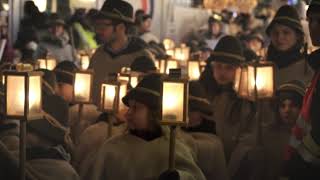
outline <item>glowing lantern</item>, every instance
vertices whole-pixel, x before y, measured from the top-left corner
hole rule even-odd
[[[102,111],[105,112],[114,112],[116,113],[126,108],[124,104],[122,102],[122,98],[126,95],[127,91],[127,82],[125,81],[108,81],[104,83],[103,83],[101,87],[101,102],[100,106]]]
[[[45,59],[39,59],[37,60],[38,64],[38,67],[41,69],[53,70],[56,66],[57,64],[56,59],[52,58],[47,58]]]
[[[181,47],[179,48],[175,48],[174,57],[177,60],[183,61],[187,61],[189,59],[190,53],[190,48],[185,45],[186,44],[181,44]]]
[[[82,70],[87,70],[89,66],[90,62],[90,57],[87,55],[81,55],[80,58],[80,66]]]
[[[42,72],[17,72],[10,71],[4,72],[5,82],[5,98],[6,96],[5,103],[5,113],[8,118],[18,119],[25,120],[30,120],[42,118],[42,98],[41,83]]]
[[[175,72],[174,70],[171,70],[169,76],[163,80],[162,87],[161,98],[162,96],[162,110],[161,108],[162,116],[162,124],[175,125],[183,125],[187,124],[188,120],[187,121],[188,114],[187,116],[188,108],[188,80],[186,79],[181,78],[181,71],[179,68],[179,72]]]
[[[261,62],[256,61],[256,62],[251,63],[242,67],[236,71],[236,75],[234,87],[239,96],[246,98],[253,101],[260,99],[264,99],[273,97],[274,93],[274,67],[273,63],[265,61],[261,61]]]
[[[168,74],[169,74],[169,70],[172,69],[177,69],[179,66],[178,61],[174,60],[167,60],[165,63],[165,73]]]
[[[173,40],[168,38],[167,38],[163,40],[163,44],[165,48],[165,50],[170,50],[175,48],[175,44]]]
[[[75,103],[85,104],[87,103],[91,103],[92,84],[93,76],[93,72],[91,71],[79,71],[75,73],[74,86],[74,96],[73,98]]]
[[[200,78],[201,72],[200,65],[199,61],[188,61],[188,71],[189,79],[192,80],[198,80]]]

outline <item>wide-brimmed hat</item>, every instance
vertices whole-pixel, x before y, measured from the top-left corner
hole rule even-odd
[[[106,19],[117,20],[128,23],[134,23],[133,12],[133,8],[131,4],[122,0],[106,0],[103,5],[102,7],[96,16],[96,19]]]
[[[302,101],[306,91],[305,90],[306,87],[304,83],[300,81],[296,80],[294,80],[283,84],[277,89],[276,94],[280,102],[281,102],[287,99],[293,100],[294,102],[300,106],[302,105]]]
[[[276,14],[274,18],[267,28],[266,31],[267,35],[271,36],[270,35],[270,33],[275,24],[279,24],[287,26],[293,29],[302,34],[304,34],[303,27],[302,27],[299,15],[297,11],[294,7],[287,5],[280,7]]]
[[[134,88],[128,92],[126,96],[122,98],[123,103],[127,106],[129,106],[129,100],[135,100],[140,103],[144,104],[150,108],[155,110],[160,109],[161,97],[160,98],[161,81],[161,75],[157,74],[151,74],[146,76],[138,83],[137,87]]]
[[[241,42],[236,38],[232,36],[225,36],[220,40],[208,59],[210,63],[214,61],[218,62],[222,62],[227,64],[238,65],[245,61],[245,60],[242,47],[241,46]]]
[[[78,69],[74,63],[70,61],[64,61],[62,62],[61,62],[55,67],[54,71],[56,75],[57,82],[60,83],[64,83],[72,85],[74,84],[74,77],[75,73]]]

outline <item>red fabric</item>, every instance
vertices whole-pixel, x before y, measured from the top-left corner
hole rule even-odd
[[[148,0],[141,0],[142,2],[142,8],[146,13],[148,9]]]

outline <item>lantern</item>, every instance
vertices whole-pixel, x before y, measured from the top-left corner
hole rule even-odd
[[[100,106],[102,111],[105,112],[118,112],[126,108],[124,104],[122,102],[122,98],[126,95],[127,91],[127,82],[125,81],[108,81],[104,83],[103,83],[101,87],[101,99]]]
[[[185,45],[186,44],[181,44],[181,47],[179,48],[175,48],[174,54],[174,58],[177,60],[183,61],[187,61],[189,59],[190,53],[190,48]]]
[[[175,48],[175,44],[173,40],[168,38],[167,38],[163,40],[163,44],[165,48],[165,50],[175,49],[173,48]]]
[[[93,76],[93,72],[88,70],[86,71],[79,71],[75,73],[73,99],[75,103],[85,104],[90,103],[91,103],[92,84]]]
[[[118,79],[123,81],[127,81],[130,85],[133,88],[137,86],[137,85],[143,77],[144,75],[144,74],[139,72],[133,71],[131,71],[131,69],[127,67],[125,67],[121,69],[121,73],[118,75]]]
[[[48,58],[44,59],[39,59],[37,60],[38,64],[38,67],[41,69],[53,70],[56,66],[57,62],[56,63],[56,59],[52,58]]]
[[[254,101],[258,99],[264,99],[273,97],[275,84],[274,86],[274,67],[273,63],[265,61],[259,61],[261,62],[256,61],[248,64],[238,69],[236,72],[235,82],[234,87],[239,96],[246,98],[250,100]]]
[[[165,65],[166,67],[166,60],[160,60],[159,65],[160,65],[159,68],[160,73],[164,74],[166,69]]]
[[[81,55],[80,58],[80,66],[82,70],[87,70],[89,66],[90,62],[90,57],[87,55]]]
[[[192,80],[197,80],[199,79],[201,74],[200,63],[199,61],[188,61],[188,71],[189,79]]]
[[[187,124],[188,114],[187,115],[188,109],[188,80],[185,78],[181,78],[181,70],[179,69],[180,73],[174,74],[175,73],[172,69],[169,76],[163,80],[161,92],[162,102],[162,110],[161,108],[162,116],[162,124],[175,125],[183,125]]]
[[[30,64],[29,64],[20,63],[16,64],[16,70],[19,72],[26,72],[33,71],[34,67]]]
[[[8,118],[18,119],[25,120],[31,120],[38,119],[42,118],[42,107],[41,82],[42,72],[17,72],[10,71],[4,72],[5,82],[5,113]]]
[[[165,73],[168,74],[169,74],[169,70],[172,69],[177,69],[179,65],[177,60],[167,60],[165,63]]]

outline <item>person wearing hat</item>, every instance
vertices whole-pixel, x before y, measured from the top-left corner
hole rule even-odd
[[[101,96],[100,89],[100,85],[110,73],[119,73],[122,67],[129,67],[133,61],[134,62],[137,57],[144,56],[150,57],[151,59],[153,58],[150,52],[146,50],[147,46],[142,40],[136,37],[129,37],[127,32],[129,27],[133,24],[133,8],[131,4],[122,0],[106,0],[99,12],[96,16],[96,33],[105,44],[98,48],[92,57],[90,63],[89,68],[93,70],[95,74],[93,82],[93,102],[97,105],[99,104],[100,96]]]
[[[65,28],[66,25],[64,20],[56,14],[52,14],[49,18],[49,26],[48,31],[40,35],[40,46],[45,48],[47,51],[47,55],[49,55],[53,57],[59,62],[66,60],[74,60],[73,49],[70,43],[69,44],[70,38]]]
[[[306,92],[303,102],[302,109],[294,127],[293,128],[290,139],[288,148],[285,159],[287,160],[286,164],[286,168],[289,180],[316,179],[320,178],[319,166],[320,156],[320,116],[319,112],[320,92],[319,90],[320,86],[320,74],[319,70],[320,65],[319,61],[320,55],[320,50],[316,50],[309,55],[308,60],[309,64],[315,72],[311,82]],[[307,11],[307,18],[309,22],[309,30],[311,39],[314,46],[320,46],[320,35],[319,31],[320,25],[320,0],[312,0]]]
[[[130,67],[131,71],[139,72],[144,73],[149,73],[156,72],[157,69],[154,62],[153,61],[153,60],[148,57],[144,56],[140,56],[142,57],[135,58],[137,59],[132,63]]]
[[[295,8],[291,6],[285,5],[280,8],[277,12],[274,18],[267,28],[266,32],[271,41],[267,53],[267,60],[275,63],[276,67],[276,72],[275,76],[276,86],[279,87],[279,85],[292,80],[298,80],[302,81],[306,84],[308,84],[312,78],[313,72],[306,62],[305,56],[307,52],[304,47],[305,43],[305,37],[303,29],[300,20],[299,16]]]
[[[205,90],[199,82],[194,81],[189,83],[189,122],[187,127],[183,127],[181,132],[183,137],[186,138],[187,143],[193,148],[196,154],[198,159],[197,163],[208,180],[214,179],[225,180],[229,179],[223,147],[221,140],[215,134],[215,123],[212,119],[212,109],[210,103],[207,99]]]
[[[154,35],[150,30],[152,22],[152,17],[150,15],[146,14],[142,16],[142,20],[139,25],[139,35],[141,39],[145,41],[145,42],[149,44],[150,42],[154,42],[158,44],[160,43],[160,42],[159,38]]]
[[[161,98],[160,94],[161,84],[161,77],[156,74],[152,74],[145,77],[135,88],[128,92],[126,96],[122,100],[125,105],[129,108],[126,116],[128,127],[128,132],[110,139],[103,144],[97,154],[96,160],[92,169],[92,176],[87,179],[98,180],[102,178],[107,179],[124,179],[128,180],[143,179],[157,179],[161,176],[159,179],[177,179],[204,180],[205,178],[200,169],[196,164],[191,149],[178,138],[176,140],[175,162],[176,166],[176,171],[171,172],[167,171],[168,167],[168,146],[169,144],[168,129],[160,126],[160,112]]]
[[[208,20],[208,31],[203,34],[201,40],[202,38],[205,43],[206,41],[207,46],[212,50],[213,50],[221,38],[226,35],[222,32],[223,27],[222,20],[222,16],[217,14],[214,14],[214,16],[210,16]]]
[[[224,36],[219,42],[208,60],[204,71],[199,80],[202,85],[205,89],[208,95],[210,103],[211,103],[213,112],[213,119],[215,119],[217,135],[222,141],[227,162],[229,167],[239,163],[238,159],[242,159],[247,152],[247,148],[240,148],[244,144],[250,148],[254,145],[255,134],[254,132],[255,124],[253,103],[238,97],[232,87],[235,79],[235,73],[240,64],[245,61],[240,41],[236,38],[232,36]],[[230,177],[234,178],[235,172],[237,172],[239,166],[236,166],[230,174]],[[242,151],[240,154],[233,152],[237,149]]]
[[[79,104],[73,104],[73,96],[74,82],[74,78],[75,74],[78,69],[74,63],[69,61],[60,62],[55,68],[54,71],[55,72],[59,88],[58,95],[62,97],[69,103],[69,120],[68,125],[69,123],[71,133],[71,137],[76,146],[78,142],[80,134],[89,126],[95,121],[101,112],[99,112],[97,107],[93,104],[87,104],[83,105],[83,112],[81,121],[79,121],[78,115],[79,108]]]
[[[305,94],[305,87],[304,83],[300,81],[295,80],[283,84],[277,89],[276,94],[277,103],[273,113],[274,117],[271,123],[263,127],[263,131],[262,142],[264,143],[265,155],[265,166],[264,175],[265,179],[275,180],[285,175],[284,170],[284,164],[285,162],[283,156],[287,146],[291,134],[291,130],[295,123],[298,118],[302,105],[303,97]]]

